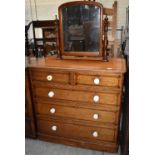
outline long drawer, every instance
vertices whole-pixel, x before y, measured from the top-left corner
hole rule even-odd
[[[112,129],[101,128],[89,126],[84,126],[77,124],[73,124],[58,122],[53,120],[53,121],[42,120],[38,120],[37,123],[38,132],[44,134],[56,136],[72,138],[79,139],[89,139],[93,142],[101,140],[115,142],[117,139],[116,134],[116,130]]]
[[[91,92],[70,90],[60,89],[49,87],[43,87],[35,86],[34,89],[34,94],[36,98],[41,98],[39,97],[45,98],[51,100],[58,99],[63,100],[67,100],[79,102],[89,102],[91,103],[100,105],[101,104],[118,105],[120,104],[119,99],[119,93],[103,93]]]
[[[96,110],[81,108],[76,107],[60,106],[52,104],[38,103],[36,104],[35,105],[36,113],[38,114],[49,115],[51,117],[60,117],[64,118],[64,117],[68,118],[79,119],[91,121],[94,121],[95,124],[95,122],[112,123],[117,124],[118,122],[118,112],[112,112],[108,111]]]

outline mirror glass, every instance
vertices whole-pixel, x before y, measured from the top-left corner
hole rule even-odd
[[[100,36],[99,38],[100,30],[100,11],[101,11],[99,7],[94,5],[89,5],[84,4],[80,5],[73,5],[63,6],[61,12],[62,10],[62,24],[63,36],[64,52],[89,52],[95,52],[99,51],[100,45]]]

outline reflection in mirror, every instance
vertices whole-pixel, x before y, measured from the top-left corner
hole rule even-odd
[[[92,5],[87,5],[83,4],[81,5],[75,5],[63,6],[62,9],[62,17],[63,33],[64,51],[67,52],[79,51],[86,52],[95,52],[99,51],[100,45],[100,36],[99,38],[100,30],[100,11],[101,11],[99,7]]]

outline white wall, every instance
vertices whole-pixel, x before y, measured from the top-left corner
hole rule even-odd
[[[74,1],[74,0],[25,0],[25,19],[26,23],[28,23],[32,20],[37,20],[35,19],[42,20],[51,20],[55,18],[55,14],[56,16],[58,13],[58,6],[65,2]],[[118,19],[117,24],[119,29],[121,26],[125,26],[126,20],[126,8],[127,8],[129,4],[128,0],[117,0],[118,2]],[[112,8],[112,4],[113,4],[115,0],[95,0],[98,2],[102,3],[104,7],[107,7]],[[35,6],[35,1],[36,1],[37,14],[37,18],[36,19]],[[32,9],[32,14],[31,12]]]

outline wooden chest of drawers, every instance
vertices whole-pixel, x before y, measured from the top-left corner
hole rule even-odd
[[[37,127],[37,134],[38,138],[43,140],[75,146],[98,150],[110,152],[117,152],[118,148],[119,126],[120,122],[121,102],[123,79],[125,71],[125,63],[124,59],[112,59],[108,62],[81,60],[58,60],[51,58],[46,58],[29,61],[29,73],[30,77],[34,108]]]

